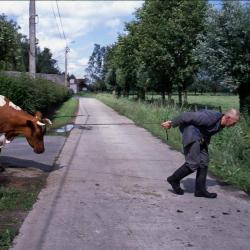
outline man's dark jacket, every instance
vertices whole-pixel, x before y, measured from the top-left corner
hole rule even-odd
[[[212,135],[213,135],[218,132],[223,128],[221,125],[221,119],[223,115],[222,113],[210,110],[200,110],[202,111],[192,112],[185,112],[180,115],[172,120],[172,126],[175,127],[179,126],[181,133],[182,131],[183,137],[183,143],[184,147],[195,141],[205,142],[203,143],[209,144]]]

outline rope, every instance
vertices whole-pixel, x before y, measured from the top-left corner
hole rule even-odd
[[[158,122],[145,122],[141,124],[137,123],[127,123],[123,122],[121,123],[90,123],[78,124],[74,124],[75,127],[95,126],[120,126],[137,125],[160,125],[160,123]],[[87,115],[76,115],[56,116],[52,118],[56,118],[69,117],[73,117],[86,116],[86,118],[87,116],[86,123],[90,116],[87,112]],[[169,130],[165,129],[166,134],[166,138],[167,140],[169,139],[168,135],[168,131]],[[88,111],[84,108],[86,112]]]

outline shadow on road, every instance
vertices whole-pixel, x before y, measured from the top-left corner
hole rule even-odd
[[[31,160],[27,160],[13,157],[5,156],[1,156],[0,161],[2,167],[7,168],[26,168],[30,167],[39,169],[45,172],[49,172],[53,170],[53,166],[45,164]]]
[[[184,179],[181,183],[182,183],[185,190],[185,192],[190,193],[194,193],[195,189],[195,178],[186,178],[188,179]],[[218,185],[218,182],[216,180],[208,179],[207,180],[207,186],[209,187],[213,186]]]

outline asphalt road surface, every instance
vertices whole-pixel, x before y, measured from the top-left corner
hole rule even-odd
[[[220,186],[215,180],[210,178],[208,182],[209,190],[218,192],[218,199],[212,199],[198,198],[193,196],[194,173],[182,181],[187,192],[182,196],[174,195],[165,181],[167,176],[183,163],[184,158],[182,154],[171,149],[144,129],[133,125],[122,126],[112,125],[106,126],[89,126],[73,128],[57,161],[58,169],[49,175],[47,186],[39,195],[39,199],[25,220],[17,237],[14,242],[13,250],[93,250],[97,249],[106,250],[147,249],[151,250],[166,249],[176,250],[181,249],[225,249],[229,250],[250,249],[250,202],[247,195],[242,192]],[[89,98],[81,98],[79,114],[84,116],[77,117],[76,124],[99,123],[109,123],[132,122],[125,117],[121,116],[97,100]]]

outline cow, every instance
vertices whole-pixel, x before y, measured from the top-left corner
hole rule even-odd
[[[39,154],[43,153],[45,149],[44,146],[44,137],[46,130],[46,125],[52,125],[51,121],[46,118],[42,118],[41,112],[36,112],[34,116],[28,113],[17,106],[7,98],[4,96],[0,95],[0,152],[4,145],[11,142],[15,137],[19,135],[23,135],[27,140],[29,144],[33,149],[35,153]],[[0,166],[0,172],[4,171],[4,168]]]

